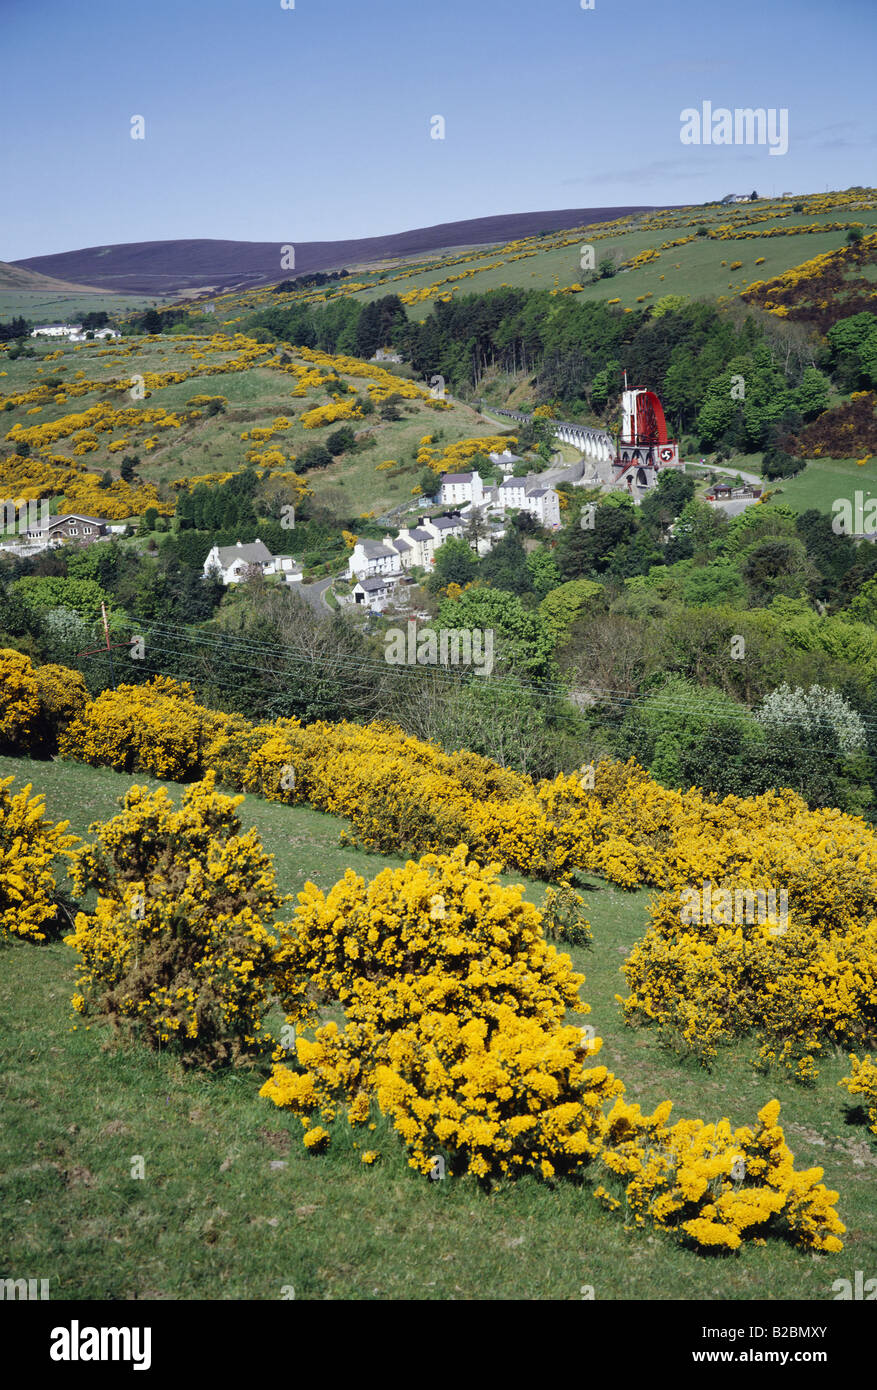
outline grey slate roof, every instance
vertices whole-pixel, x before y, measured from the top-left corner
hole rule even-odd
[[[366,557],[372,559],[393,557],[393,551],[381,542],[366,538],[359,541],[359,543],[363,552]]]
[[[388,588],[388,578],[368,577],[358,581],[358,587],[367,592],[375,592]]]
[[[257,541],[251,544],[244,544],[218,548],[219,561],[223,568],[227,568],[237,560],[241,560],[248,564],[269,564],[272,558],[271,553],[262,541]]]
[[[446,473],[442,475],[442,483],[467,483],[472,481],[473,476],[473,472],[463,472],[461,473]]]
[[[420,541],[429,541],[434,539],[430,532],[418,527],[409,531],[409,535],[415,540]]]

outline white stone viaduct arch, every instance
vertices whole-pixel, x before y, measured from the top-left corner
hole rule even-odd
[[[576,448],[587,458],[594,461],[609,461],[614,458],[615,452],[614,442],[609,434],[602,430],[570,423],[560,422],[555,427],[555,434],[561,441],[569,444]]]

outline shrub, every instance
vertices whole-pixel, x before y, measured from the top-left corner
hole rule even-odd
[[[700,1248],[737,1248],[745,1237],[779,1233],[812,1250],[837,1251],[844,1228],[834,1208],[838,1194],[821,1186],[821,1169],[796,1172],[777,1121],[778,1101],[762,1108],[757,1131],[684,1119],[668,1129],[669,1100],[648,1117],[623,1101],[624,1084],[592,1060],[602,1042],[563,1022],[567,1010],[588,1011],[577,995],[582,980],[543,938],[538,911],[522,900],[520,887],[502,888],[494,870],[473,864],[461,845],[449,856],[427,856],[398,870],[385,870],[368,886],[351,871],[326,895],[307,883],[278,953],[282,997],[296,1024],[314,1020],[317,999],[339,999],[346,1015],[343,1029],[334,1021],[296,1038],[297,1069],[278,1063],[260,1094],[299,1115],[307,1148],[326,1148],[331,1134],[315,1120],[333,1121],[343,1105],[350,1125],[366,1124],[375,1101],[405,1143],[412,1168],[434,1173],[437,1160],[484,1183],[529,1172],[546,1179],[589,1172],[620,1184],[637,1226],[650,1220]],[[611,1206],[622,1204],[600,1184],[594,1194]]]
[[[0,937],[18,936],[41,942],[60,928],[58,896],[52,863],[59,857],[67,856],[77,837],[65,833],[70,822],[52,823],[46,819],[42,796],[30,796],[31,784],[27,784],[14,795],[11,790],[14,777],[0,779]]]
[[[37,682],[40,705],[40,743],[42,748],[53,754],[57,749],[59,737],[73,721],[83,713],[89,700],[89,694],[84,680],[80,673],[55,664],[45,664],[34,668],[34,675]]]
[[[851,1073],[837,1084],[846,1088],[851,1095],[861,1095],[865,1097],[870,1130],[877,1136],[877,1065],[868,1054],[860,1061],[856,1055],[850,1055]]]
[[[586,918],[584,900],[568,885],[547,888],[540,909],[543,921],[543,929],[548,940],[556,940],[571,945],[586,947],[592,944],[592,930]]]
[[[96,911],[76,914],[75,932],[64,939],[81,954],[74,1007],[82,1015],[130,1023],[152,1047],[172,1044],[186,1063],[240,1062],[266,1049],[273,1041],[262,1025],[272,995],[276,941],[266,924],[285,900],[278,891],[270,856],[265,854],[255,828],[243,833],[235,810],[244,797],[231,798],[215,793],[213,774],[189,788],[175,811],[166,788],[131,787],[121,800],[121,812],[105,824],[91,826],[98,842],[75,853],[70,874],[78,891],[97,890]]]
[[[3,751],[16,752],[27,751],[35,732],[40,711],[39,685],[29,658],[23,654],[10,649],[1,649],[0,654],[0,747]]]
[[[668,1128],[671,1102],[663,1102],[651,1116],[642,1116],[639,1107],[617,1099],[609,1116],[609,1131],[600,1156],[600,1165],[611,1174],[610,1187],[621,1184],[633,1224],[641,1227],[649,1220],[699,1248],[737,1250],[745,1237],[762,1241],[767,1234],[778,1234],[805,1248],[835,1253],[843,1247],[839,1237],[845,1229],[834,1208],[839,1194],[823,1186],[821,1167],[796,1172],[778,1120],[780,1103],[773,1099],[758,1112],[758,1128],[742,1127],[732,1132],[727,1119],[711,1124],[685,1119]],[[601,1186],[596,1192],[610,1208],[621,1204]]]

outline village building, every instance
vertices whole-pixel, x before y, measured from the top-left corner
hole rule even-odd
[[[466,503],[476,506],[483,505],[485,498],[485,486],[478,472],[460,472],[442,474],[439,501],[443,505],[455,505]]]
[[[110,525],[105,519],[75,514],[64,514],[50,518],[46,526],[39,522],[32,527],[28,527],[26,534],[29,541],[42,544],[44,548],[58,546],[69,540],[90,543],[107,534]]]
[[[490,452],[488,456],[491,462],[502,470],[507,475],[513,472],[515,465],[522,461],[520,456],[513,454],[507,447],[502,453],[494,452]]]
[[[560,525],[560,506],[559,495],[554,488],[543,486],[537,473],[523,477],[511,477],[504,480],[496,489],[499,509],[504,513],[511,510],[526,511],[533,515],[539,525],[550,529]]]
[[[386,576],[374,576],[358,579],[352,590],[352,596],[355,604],[377,609],[390,598],[395,587],[398,577]]]
[[[290,556],[273,556],[267,546],[259,539],[249,544],[238,541],[232,546],[213,546],[205,559],[203,569],[204,576],[216,575],[225,586],[243,581],[255,574],[280,574],[287,583],[301,582],[303,573],[301,565]]]
[[[353,579],[360,579],[393,573],[400,569],[400,557],[388,537],[383,543],[367,538],[357,540],[348,561],[348,578]]]
[[[37,325],[31,330],[30,337],[69,338],[71,334],[82,333],[82,324],[56,324]]]

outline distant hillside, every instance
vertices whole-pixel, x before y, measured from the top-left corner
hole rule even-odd
[[[85,285],[69,283],[39,271],[19,265],[0,262],[0,293],[66,293],[95,292]]]
[[[94,247],[16,261],[14,267],[39,274],[77,281],[106,291],[163,296],[198,290],[217,292],[274,283],[290,274],[281,267],[280,243],[196,239],[143,242]],[[584,208],[510,214],[435,225],[380,237],[318,242],[295,242],[295,273],[304,273],[464,246],[488,244],[597,222],[610,221],[625,215],[655,210],[644,207]]]

